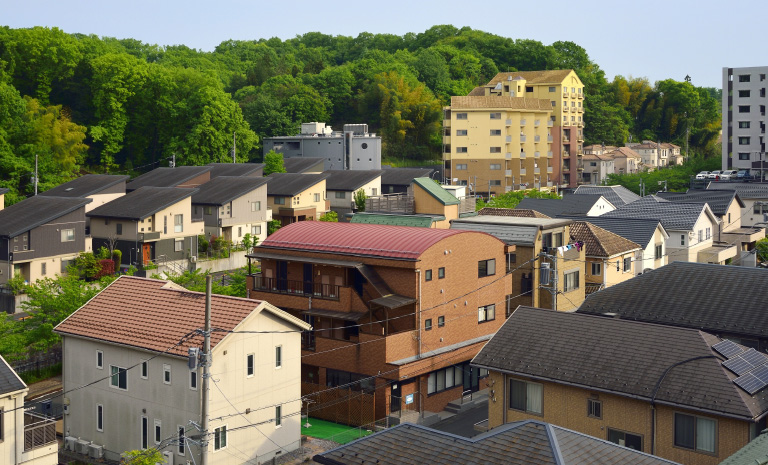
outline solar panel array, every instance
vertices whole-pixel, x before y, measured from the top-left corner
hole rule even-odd
[[[753,395],[768,386],[768,357],[753,348],[744,351],[742,347],[729,340],[724,340],[719,343],[712,346],[715,351],[728,359],[722,363],[724,367],[736,374],[739,377],[733,380],[735,384],[747,392],[748,394]]]

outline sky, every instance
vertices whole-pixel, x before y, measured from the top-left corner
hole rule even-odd
[[[711,0],[646,0],[642,2],[606,0],[511,2],[480,2],[452,0],[392,0],[377,2],[338,0],[327,2],[296,0],[292,2],[228,0],[209,1],[139,0],[120,2],[109,0],[26,1],[0,0],[0,25],[16,28],[39,26],[57,27],[66,32],[135,39],[158,45],[184,45],[209,52],[226,39],[251,40],[275,37],[286,39],[309,32],[320,32],[331,35],[357,36],[360,32],[402,34],[422,32],[435,25],[450,24],[460,28],[465,26],[514,39],[532,39],[548,44],[558,41],[572,41],[584,48],[611,81],[615,75],[647,78],[651,82],[670,78],[681,81],[689,74],[695,86],[722,87],[722,67],[768,66],[768,55],[765,51],[764,21],[768,8],[766,0],[715,1]]]

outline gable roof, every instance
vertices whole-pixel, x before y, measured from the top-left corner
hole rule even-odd
[[[376,179],[381,177],[383,170],[328,170],[324,173],[329,175],[326,181],[326,191],[356,191],[366,184]]]
[[[544,99],[525,97],[497,96],[493,95],[489,96],[451,96],[451,107],[452,111],[457,111],[473,109],[503,109],[516,110],[551,111],[552,107],[549,99]]]
[[[267,186],[267,196],[294,196],[299,194],[326,179],[329,175],[324,173],[316,174],[284,173],[273,173],[268,176],[269,182]]]
[[[97,194],[103,190],[114,186],[120,183],[125,183],[130,177],[125,175],[88,174],[50,189],[38,195],[46,196],[69,197],[85,197]]]
[[[409,186],[415,178],[424,177],[428,177],[434,173],[434,169],[430,168],[388,168],[383,170],[382,177],[382,186],[387,185],[394,185]]]
[[[747,183],[719,182],[711,181],[707,186],[706,190],[732,190],[737,192],[741,198],[764,198],[768,197],[768,184]],[[688,191],[695,191],[692,189]]]
[[[607,153],[615,158],[643,158],[640,154],[628,147],[617,147]]]
[[[577,195],[592,194],[598,194],[602,195],[612,204],[618,208],[622,206],[633,202],[641,198],[640,196],[622,186],[617,185],[609,186],[596,186],[580,185],[573,193]]]
[[[205,293],[189,291],[167,281],[122,275],[57,326],[54,331],[65,336],[76,336],[158,352],[168,351],[169,354],[186,357],[189,347],[202,347],[203,337],[199,334],[189,335],[195,331],[204,327],[205,309]],[[227,336],[227,331],[233,330],[255,311],[267,311],[299,329],[309,329],[309,325],[263,301],[213,294],[211,298],[211,327],[224,331],[213,331],[211,335],[212,348]]]
[[[653,323],[695,328],[715,333],[728,332],[768,339],[768,314],[765,310],[765,291],[768,287],[768,272],[757,268],[686,262],[674,262],[612,286],[588,296],[576,312],[595,314],[614,313],[622,318]]]
[[[428,177],[414,178],[413,183],[424,190],[442,204],[447,206],[450,205],[457,205],[461,202],[457,198]]]
[[[466,233],[463,231],[370,224],[336,223],[313,221],[303,221],[284,226],[259,245],[258,249],[283,249],[336,254],[414,260],[418,259],[421,254],[443,239],[457,234]]]
[[[658,219],[617,218],[609,218],[604,215],[597,217],[590,217],[586,218],[582,216],[568,215],[561,215],[560,217],[586,221],[640,245],[644,248],[653,241],[654,235],[658,227],[662,228],[664,239],[668,238],[668,235]]]
[[[25,384],[2,356],[0,356],[0,396],[2,396],[23,390],[27,388],[26,384]]]
[[[525,71],[505,72],[501,72],[492,78],[487,85],[494,85],[502,81],[506,81],[517,78],[522,78],[526,80],[528,84],[560,84],[574,70],[568,69],[563,69],[559,70]]]
[[[743,447],[718,465],[764,465],[768,464],[768,428],[760,433],[757,437],[749,442]]]
[[[690,231],[694,229],[696,222],[702,214],[709,216],[715,224],[719,222],[707,205],[698,203],[673,203],[655,196],[649,195],[635,202],[621,207],[616,210],[600,215],[609,218],[639,218],[659,220],[666,230]]]
[[[639,249],[640,245],[588,222],[584,221],[577,221],[571,224],[570,231],[570,235],[578,241],[584,242],[585,246],[585,252],[587,256],[604,257],[609,257]]]
[[[508,244],[534,246],[539,230],[553,228],[571,224],[572,220],[564,219],[532,218],[525,218],[502,216],[476,216],[451,220],[450,230],[464,230],[488,233]]]
[[[691,190],[686,193],[668,192],[659,192],[655,195],[670,202],[687,203],[707,203],[710,207],[715,215],[722,217],[727,213],[727,208],[735,201],[741,209],[746,206],[736,192],[731,190]]]
[[[193,189],[169,187],[152,187],[148,186],[139,188],[125,195],[111,201],[87,213],[87,217],[98,217],[121,218],[135,220],[144,219],[196,193],[199,189]]]
[[[534,218],[550,218],[550,217],[533,209],[509,208],[503,208],[485,207],[478,211],[478,215],[519,217]]]
[[[257,173],[262,173],[265,165],[264,163],[210,163],[206,166],[211,166],[210,176],[211,180],[218,177],[225,176],[248,176]]]
[[[569,313],[521,306],[516,309],[499,330],[472,361],[473,365],[514,375],[528,376],[535,379],[571,385],[649,401],[656,391],[655,403],[700,410],[705,412],[748,420],[756,419],[768,410],[768,395],[764,390],[751,396],[732,383],[736,376],[723,368],[721,358],[711,347],[721,339],[698,330],[645,323],[578,313]],[[667,368],[694,357],[710,357],[690,361],[667,373]],[[666,373],[658,391],[655,384]]]
[[[0,210],[0,237],[6,237],[11,238],[82,208],[93,200],[86,198],[77,198],[42,196],[33,196]]]
[[[267,184],[269,178],[258,177],[236,176],[219,176],[203,184],[197,188],[197,192],[192,195],[192,204],[209,205],[222,206]]]
[[[526,209],[535,210],[553,218],[559,215],[586,215],[603,196],[598,193],[593,195],[566,195],[561,199],[549,199],[523,198],[515,209]]]
[[[287,173],[303,173],[310,170],[318,168],[322,171],[324,168],[325,161],[323,158],[307,157],[292,157],[288,158],[284,158],[283,163]]]
[[[616,465],[621,464],[650,465],[675,464],[670,461],[554,425],[535,420],[528,420],[503,425],[472,438],[468,438],[410,423],[403,423],[314,456],[313,460],[317,463],[327,465],[351,465],[366,464],[399,465],[406,463],[420,464],[453,465],[459,463],[497,465],[507,464],[526,465]]]
[[[212,170],[212,166],[180,166],[175,168],[165,167],[160,167],[139,176],[135,178],[127,184],[126,189],[132,191],[142,187],[150,186],[151,187],[175,187]]]
[[[354,214],[350,219],[350,223],[365,224],[373,224],[399,226],[420,227],[430,228],[433,222],[438,221],[445,218],[438,216],[404,215],[376,213],[359,212]]]

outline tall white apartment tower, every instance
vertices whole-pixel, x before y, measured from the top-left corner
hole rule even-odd
[[[766,160],[766,125],[768,121],[766,110],[768,100],[766,96],[768,67],[723,68],[722,117],[722,169],[744,170],[749,169],[751,174],[765,179],[768,174],[768,160]]]

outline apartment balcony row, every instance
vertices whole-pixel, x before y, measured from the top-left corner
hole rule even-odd
[[[323,299],[339,301],[342,286],[330,284],[325,284],[317,282],[288,280],[289,279],[267,278],[258,273],[253,275],[253,290],[281,294],[297,295],[307,297],[311,296],[318,299]],[[346,286],[345,289],[350,289]]]

